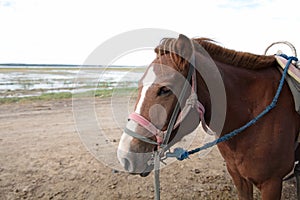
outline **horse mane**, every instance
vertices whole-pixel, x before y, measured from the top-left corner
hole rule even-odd
[[[253,70],[258,69],[267,68],[276,65],[276,60],[274,56],[258,55],[246,52],[242,52],[229,49],[217,45],[215,41],[211,39],[207,38],[195,38],[191,40],[199,44],[208,52],[212,59],[220,62],[226,64],[238,67],[240,68],[253,69]],[[155,52],[161,55],[165,54],[169,52],[168,50],[173,48],[174,42],[177,40],[174,38],[164,38],[158,47],[156,47]],[[195,45],[196,51],[202,52],[198,45]]]

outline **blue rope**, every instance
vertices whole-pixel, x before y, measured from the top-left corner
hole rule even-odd
[[[293,56],[289,57],[284,54],[279,55],[281,56],[288,60],[283,72],[278,88],[274,97],[271,103],[258,115],[240,128],[236,129],[229,133],[211,142],[209,142],[200,147],[190,151],[185,150],[181,148],[175,148],[173,153],[168,152],[167,154],[166,152],[166,157],[175,157],[179,160],[181,161],[187,158],[189,158],[189,155],[196,153],[209,148],[212,147],[217,144],[228,140],[240,133],[254,124],[276,106],[277,102],[283,86],[284,82],[289,66],[293,60],[297,62],[298,60],[297,58]]]

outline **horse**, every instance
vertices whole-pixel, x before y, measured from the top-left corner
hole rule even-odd
[[[156,57],[149,66],[139,82],[138,95],[134,110],[134,114],[130,116],[126,126],[131,134],[126,131],[122,134],[118,148],[118,160],[129,173],[147,176],[154,167],[149,161],[153,158],[153,152],[166,146],[171,146],[196,129],[201,122],[204,128],[209,129],[213,113],[212,93],[209,89],[204,77],[199,71],[204,68],[210,67],[206,63],[202,48],[210,55],[222,78],[226,93],[226,112],[223,126],[218,134],[222,136],[250,121],[269,105],[275,95],[281,76],[275,57],[268,55],[257,55],[250,53],[240,52],[222,47],[212,40],[207,38],[199,38],[192,39],[180,34],[178,38],[165,38],[155,49]],[[284,82],[276,107],[254,124],[238,135],[217,145],[220,152],[226,163],[227,169],[237,189],[239,199],[253,199],[253,185],[259,189],[263,200],[281,199],[282,179],[293,170],[295,161],[300,158],[295,152],[295,146],[300,129],[300,115],[295,111],[293,98],[288,85]],[[172,114],[180,100],[183,106],[189,99],[189,94],[194,91],[199,106],[194,106],[186,112],[184,117],[179,120],[180,116],[185,108],[180,107],[180,111],[176,113],[177,125],[168,132],[168,126],[172,121]],[[188,83],[187,92],[178,99],[186,81]],[[163,146],[163,139],[167,131],[170,135],[167,144]],[[189,80],[186,80],[192,67],[197,69]]]

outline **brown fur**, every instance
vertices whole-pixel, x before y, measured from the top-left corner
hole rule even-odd
[[[245,52],[241,52],[225,48],[215,44],[214,40],[207,38],[195,38],[193,40],[202,46],[209,54],[212,58],[214,60],[230,65],[242,68],[251,69],[255,70],[274,66],[277,60],[272,56],[257,55],[255,54]],[[159,55],[163,55],[169,53],[171,48],[173,50],[176,39],[174,38],[166,38],[162,40],[160,46],[156,47],[155,52]]]
[[[300,130],[300,115],[295,111],[293,98],[290,90],[285,83],[279,98],[276,107],[258,121],[252,126],[233,138],[217,145],[226,162],[227,168],[232,177],[238,192],[239,199],[253,199],[253,185],[257,186],[261,192],[263,200],[268,200],[281,199],[282,179],[286,175],[292,170],[295,159],[294,144]],[[185,58],[190,58],[194,55],[197,64],[205,57],[201,54],[202,50],[194,46],[198,46],[192,42],[198,42],[210,54],[222,76],[227,98],[225,123],[221,132],[221,136],[226,134],[242,126],[251,120],[260,113],[270,104],[276,92],[281,75],[277,69],[275,59],[271,56],[263,56],[229,50],[214,44],[212,40],[204,38],[190,40],[181,34],[178,39],[164,39],[156,49],[157,57],[152,64],[156,64],[155,70],[162,70],[163,66],[168,66],[175,69],[185,77],[188,69],[187,61],[177,55],[184,55]],[[164,83],[162,82],[154,85],[147,93],[146,98],[141,115],[150,120],[147,113],[152,106],[156,104],[160,104],[165,108],[168,115],[168,122],[175,105],[173,101],[177,101],[174,95],[164,96],[156,96],[157,92]],[[211,110],[210,92],[207,87],[200,73],[197,73],[197,90],[198,100],[202,103],[205,108],[205,120],[209,121]],[[174,131],[171,133],[177,135],[190,133],[193,128],[198,126],[199,120],[191,121],[198,116],[191,114],[181,123],[182,131]],[[146,144],[136,139],[134,146],[137,152],[145,152],[145,148],[151,149],[151,144]],[[176,78],[166,81],[177,90],[182,89],[183,80],[181,84]],[[168,71],[167,75],[173,75],[174,72]],[[163,74],[158,72],[157,76],[163,76]]]

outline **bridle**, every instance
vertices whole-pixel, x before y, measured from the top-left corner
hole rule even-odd
[[[175,107],[166,130],[164,131],[159,129],[152,123],[141,115],[135,112],[131,113],[128,118],[141,126],[151,133],[152,135],[156,137],[156,141],[149,138],[141,135],[131,130],[126,127],[124,130],[125,133],[135,138],[147,143],[155,145],[160,149],[166,151],[168,147],[168,144],[172,131],[179,127],[182,122],[187,116],[192,109],[196,109],[199,114],[200,118],[203,128],[207,130],[208,127],[205,122],[204,117],[205,110],[203,104],[198,100],[197,91],[196,72],[195,67],[195,58],[194,53],[191,60],[189,63],[189,70],[187,76]],[[185,104],[183,108],[180,113],[180,107],[186,94],[190,84],[191,86],[191,91],[190,95],[187,99]]]

